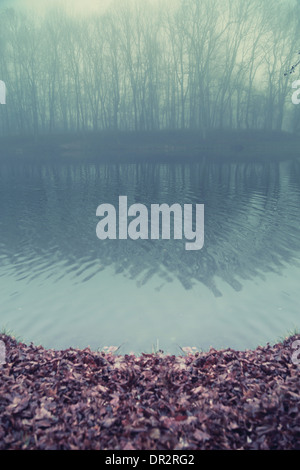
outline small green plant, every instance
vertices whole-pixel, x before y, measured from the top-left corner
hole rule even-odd
[[[15,335],[15,333],[10,329],[6,327],[8,326],[5,326],[0,329],[0,334],[13,338],[18,342],[22,342],[22,338],[19,336]]]
[[[280,336],[278,339],[278,342],[282,343],[283,342],[287,339],[296,335],[299,335],[300,333],[300,331],[298,327],[295,326],[291,329],[287,330],[286,334],[284,336]]]
[[[159,343],[159,339],[156,339],[156,343],[154,346],[152,343],[152,354],[156,354],[163,353],[163,352],[160,348]]]

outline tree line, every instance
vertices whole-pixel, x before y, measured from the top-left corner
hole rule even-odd
[[[298,29],[299,6],[288,1],[274,0],[186,0],[162,1],[158,4],[142,0],[123,0],[114,2],[105,12],[92,16],[81,17],[73,15],[60,7],[50,9],[41,17],[36,17],[16,9],[5,9],[0,15],[0,77],[7,86],[6,105],[0,107],[0,135],[98,131],[102,130],[149,131],[165,129],[197,129],[205,136],[206,131],[213,128],[285,130],[297,131],[300,124],[299,110],[291,104],[291,76],[286,73],[295,59]]]

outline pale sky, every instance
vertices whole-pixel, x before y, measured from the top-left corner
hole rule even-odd
[[[4,0],[0,1],[0,6],[10,7],[8,6],[16,7],[20,7],[33,10],[36,12],[41,13],[47,7],[54,5],[58,5],[65,4],[68,11],[69,8],[72,12],[77,12],[80,14],[92,14],[97,11],[103,11],[110,4],[112,0]]]
[[[104,11],[114,0],[0,0],[0,9],[3,7],[10,7],[8,6],[16,7],[20,6],[20,7],[32,10],[37,13],[41,13],[45,11],[45,7],[49,7],[56,5],[66,5],[66,10],[73,13],[77,13],[81,15],[86,15],[93,14],[100,11],[100,12]],[[160,0],[149,0],[153,3],[156,3]],[[172,0],[167,0],[170,1],[172,4]]]

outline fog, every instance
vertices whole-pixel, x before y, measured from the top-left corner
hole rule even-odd
[[[204,138],[209,129],[255,129],[298,132],[300,123],[298,107],[292,104],[292,85],[298,74],[285,74],[298,59],[299,2],[271,0],[180,0],[142,1],[138,0],[73,2],[19,1],[2,1],[0,13],[0,79],[5,82],[7,90],[7,105],[0,107],[0,135],[34,135],[65,132],[72,133],[108,130],[137,131],[178,130],[186,129],[199,130]]]
[[[104,10],[111,4],[112,0],[87,0],[83,2],[79,0],[3,0],[3,7],[7,8],[11,7],[29,11],[30,13],[34,12],[35,15],[41,16],[45,14],[54,7],[62,7],[73,14],[93,14],[100,11],[100,12]]]

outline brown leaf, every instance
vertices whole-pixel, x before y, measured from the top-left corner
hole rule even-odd
[[[155,428],[151,430],[150,434],[150,438],[156,440],[154,439],[158,440],[159,439],[161,434],[159,429],[157,428]]]
[[[207,433],[202,431],[198,429],[194,432],[193,436],[194,434],[195,439],[202,442],[202,441],[204,442],[210,439],[210,437]]]

